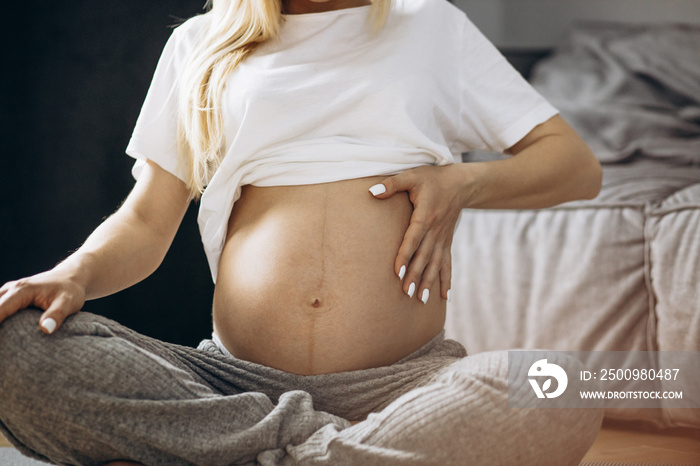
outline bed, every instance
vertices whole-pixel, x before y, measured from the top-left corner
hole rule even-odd
[[[603,188],[596,200],[567,203],[553,208],[527,211],[463,211],[453,242],[453,299],[448,308],[447,335],[462,342],[470,353],[511,348],[593,351],[651,350],[700,351],[700,26],[673,24],[631,24],[591,21],[575,24],[564,41],[550,53],[537,53],[529,78],[535,87],[560,109],[562,116],[584,137],[603,165]],[[664,427],[700,428],[700,409],[608,409],[605,417],[621,420],[642,420]],[[498,158],[496,154],[465,153],[464,162]],[[688,393],[700,407],[700,392]]]

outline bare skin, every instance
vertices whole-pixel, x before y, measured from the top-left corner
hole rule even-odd
[[[369,187],[380,182],[382,176],[317,185],[259,188],[246,185],[231,214],[227,241],[221,258],[214,300],[214,321],[217,332],[225,345],[237,357],[298,374],[314,374],[345,371],[391,364],[420,347],[442,330],[445,318],[445,300],[440,297],[439,282],[433,286],[426,304],[403,292],[399,278],[393,270],[393,264],[413,209],[405,192],[386,200],[375,199],[368,191]]]
[[[360,7],[358,6],[370,5],[370,0],[282,0],[282,12],[288,14],[302,14],[336,10],[347,8]]]

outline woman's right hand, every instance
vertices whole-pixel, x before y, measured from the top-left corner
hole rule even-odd
[[[0,322],[19,311],[32,306],[45,310],[38,323],[44,333],[51,334],[59,327],[68,316],[81,310],[86,300],[86,293],[84,288],[69,277],[63,272],[54,269],[33,276],[9,282],[0,287]]]

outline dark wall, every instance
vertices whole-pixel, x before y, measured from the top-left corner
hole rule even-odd
[[[76,248],[99,223],[116,209],[133,185],[130,169],[133,162],[124,152],[162,48],[178,18],[185,18],[200,12],[204,1],[166,0],[112,0],[90,1],[76,0],[68,2],[22,2],[22,11],[5,17],[15,26],[3,32],[4,58],[2,108],[1,120],[3,137],[0,171],[2,198],[0,205],[0,283],[49,269]],[[212,285],[196,227],[196,208],[193,204],[164,263],[153,276],[135,287],[110,297],[88,302],[84,310],[105,315],[143,333],[172,342],[192,345],[210,333]]]

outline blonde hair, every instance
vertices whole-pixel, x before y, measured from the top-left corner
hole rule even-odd
[[[220,164],[223,157],[224,135],[221,108],[221,102],[227,77],[260,43],[278,36],[282,11],[282,0],[207,0],[205,7],[208,11],[203,15],[209,18],[196,46],[186,60],[179,78],[178,133],[178,148],[180,164],[184,166],[187,177],[187,185],[194,199],[199,198],[211,176]],[[391,0],[371,0],[370,18],[373,33],[377,33],[385,25],[391,6]]]

